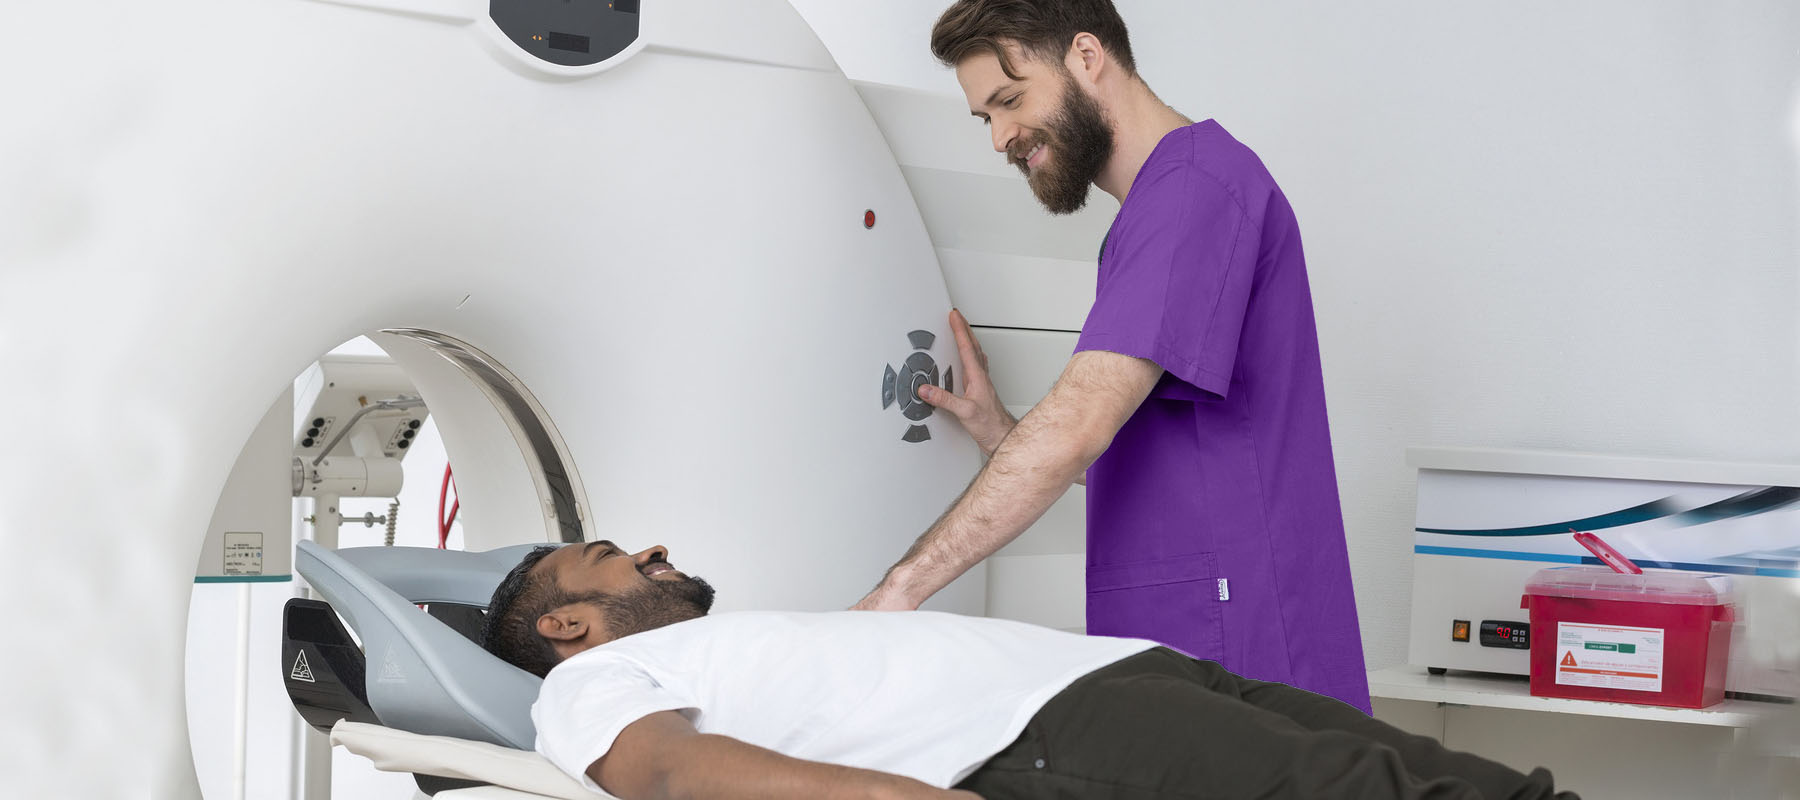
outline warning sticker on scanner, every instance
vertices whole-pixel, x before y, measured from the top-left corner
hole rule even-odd
[[[1557,662],[1555,684],[1652,692],[1662,692],[1664,629],[1559,622],[1557,634]]]
[[[222,574],[226,576],[254,576],[264,574],[263,559],[263,534],[259,532],[226,532],[223,537],[224,543]]]

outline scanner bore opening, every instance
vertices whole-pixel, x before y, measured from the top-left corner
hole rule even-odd
[[[234,796],[237,782],[245,782],[249,797],[272,791],[295,797],[331,796],[331,789],[304,785],[328,782],[351,794],[394,792],[413,782],[407,776],[378,772],[354,759],[331,768],[332,750],[298,715],[285,689],[286,665],[280,663],[284,605],[290,597],[311,595],[299,579],[284,583],[195,584],[186,639],[188,736],[205,796]],[[389,356],[425,402],[430,416],[407,439],[410,444],[425,443],[435,426],[469,426],[484,429],[491,441],[509,433],[526,476],[505,475],[512,483],[530,482],[541,523],[523,523],[516,511],[503,520],[478,508],[478,549],[531,541],[583,542],[585,498],[567,448],[548,415],[518,377],[496,359],[467,342],[439,332],[413,328],[385,328],[330,351]],[[362,514],[368,507],[376,517],[387,513],[386,498],[349,498],[355,508],[343,508],[342,546],[380,545],[385,537],[382,522],[366,529]],[[430,546],[436,543],[435,503],[409,499],[399,515],[402,529],[413,532],[399,543]],[[408,496],[437,491],[444,466],[429,445],[405,462]],[[319,512],[295,496],[281,498],[293,540],[313,537],[305,516]],[[297,476],[313,459],[297,447],[312,420],[299,418],[307,409],[292,410],[298,428],[291,440]],[[456,453],[454,442],[444,442],[444,451],[455,465],[472,456]],[[243,711],[238,711],[238,673],[246,668]],[[311,450],[320,453],[332,435],[326,433]],[[313,738],[311,759],[306,757],[301,741]],[[215,508],[215,517],[228,501],[226,490]],[[238,733],[239,715],[246,717],[244,734]],[[422,525],[431,531],[425,541],[418,534]],[[202,564],[215,554],[202,553]]]

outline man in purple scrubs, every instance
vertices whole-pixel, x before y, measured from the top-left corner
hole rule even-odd
[[[1088,632],[1153,639],[1256,679],[1288,683],[1369,710],[1369,698],[1332,459],[1315,326],[1296,217],[1260,159],[1212,120],[1194,123],[1160,101],[1135,71],[1124,24],[1108,0],[960,0],[942,15],[932,33],[933,54],[955,70],[973,114],[991,127],[994,147],[1025,173],[1033,193],[1051,213],[1072,213],[1084,205],[1091,183],[1123,204],[1101,249],[1096,297],[1071,360],[1048,395],[1021,420],[1011,419],[987,379],[985,359],[960,313],[951,314],[967,378],[962,396],[931,388],[922,398],[958,417],[990,459],[964,494],[856,608],[911,609],[1024,531],[1075,481],[1088,485]]]

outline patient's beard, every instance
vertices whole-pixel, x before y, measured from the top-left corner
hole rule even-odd
[[[602,612],[607,631],[614,640],[634,634],[698,618],[707,614],[713,604],[714,590],[704,579],[690,576],[679,580],[650,580],[647,585],[622,593],[590,593],[578,599],[593,604]]]

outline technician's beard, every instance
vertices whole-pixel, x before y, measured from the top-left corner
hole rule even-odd
[[[1052,214],[1071,214],[1084,207],[1092,184],[1113,154],[1114,146],[1112,131],[1098,102],[1082,91],[1065,68],[1063,103],[1046,121],[1044,133],[1051,150],[1052,161],[1034,173],[1021,161],[1015,159],[1018,168],[1025,173],[1030,187],[1041,204]]]
[[[702,578],[690,576],[679,580],[650,580],[648,585],[623,593],[592,593],[579,597],[580,601],[592,603],[602,612],[607,631],[615,639],[698,618],[707,614],[713,604],[715,590]]]

